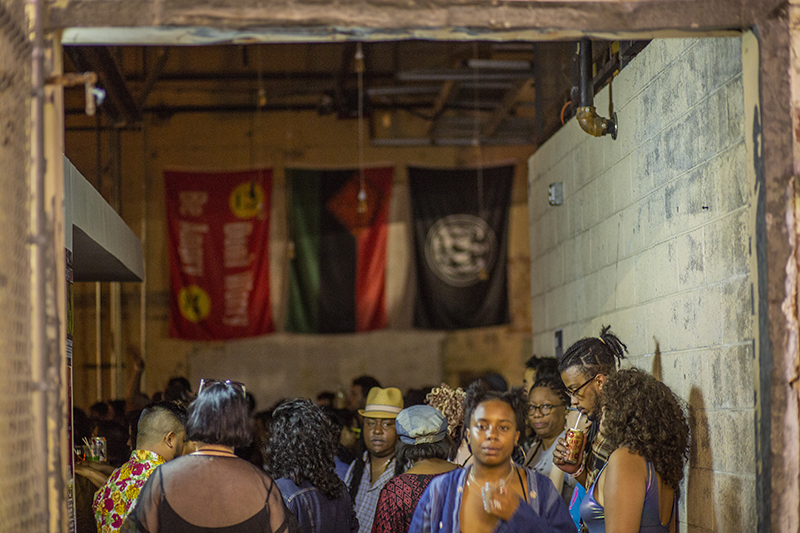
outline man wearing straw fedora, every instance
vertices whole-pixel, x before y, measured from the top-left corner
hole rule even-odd
[[[362,442],[359,447],[364,453],[354,461],[344,478],[354,503],[359,525],[359,533],[371,533],[377,505],[381,490],[394,475],[401,473],[395,463],[395,448],[398,438],[395,426],[395,420],[404,406],[402,394],[398,388],[387,388],[373,387],[368,394],[365,408],[357,411],[363,418]]]

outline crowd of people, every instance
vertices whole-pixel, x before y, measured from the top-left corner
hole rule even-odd
[[[354,379],[345,408],[336,409],[336,394],[323,392],[315,399],[284,399],[267,411],[257,412],[244,383],[202,379],[195,394],[183,378],[172,379],[159,398],[146,402],[136,386],[129,387],[127,401],[93,406],[88,417],[75,413],[76,450],[86,435],[105,437],[108,445],[107,461],[80,461],[76,467],[75,508],[79,531],[124,532],[419,533],[649,532],[672,533],[678,530],[679,487],[689,447],[689,429],[684,406],[669,388],[642,370],[619,368],[628,348],[605,326],[598,337],[581,338],[560,359],[532,357],[527,363],[522,387],[509,389],[498,374],[477,380],[465,389],[443,386],[403,394],[396,387],[384,387],[369,375]]]

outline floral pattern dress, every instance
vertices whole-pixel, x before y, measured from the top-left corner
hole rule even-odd
[[[125,518],[134,508],[140,491],[143,486],[156,467],[164,463],[165,459],[156,453],[146,450],[133,450],[129,461],[113,472],[107,481],[95,494],[93,505],[97,527],[99,533],[107,533],[119,531]]]

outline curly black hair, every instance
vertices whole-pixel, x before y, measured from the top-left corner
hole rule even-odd
[[[463,437],[468,434],[471,423],[473,413],[479,404],[487,401],[496,400],[506,403],[511,407],[514,412],[517,431],[524,432],[526,426],[528,401],[525,392],[522,387],[516,387],[506,392],[501,392],[489,389],[487,385],[479,380],[470,385],[466,392]]]
[[[579,340],[570,346],[558,362],[558,370],[562,372],[574,366],[579,366],[582,372],[587,376],[601,374],[608,375],[616,371],[627,350],[627,346],[615,335],[610,330],[610,326],[603,326],[599,337],[587,337]]]
[[[340,430],[319,406],[309,400],[300,398],[286,401],[274,410],[270,435],[263,449],[267,471],[274,479],[283,478],[291,479],[298,486],[305,480],[324,493],[329,500],[339,498],[345,486],[334,471],[334,456],[339,442]]]
[[[604,408],[602,432],[610,448],[626,447],[633,452],[641,454],[652,463],[664,482],[676,491],[683,476],[683,467],[688,458],[690,430],[683,404],[670,388],[642,370],[634,368],[621,370],[609,376],[604,386],[602,404]]]
[[[535,383],[531,387],[528,393],[529,394],[536,388],[540,388],[542,387],[550,389],[563,403],[566,407],[570,405],[570,397],[560,375],[553,376],[548,376],[537,379]]]

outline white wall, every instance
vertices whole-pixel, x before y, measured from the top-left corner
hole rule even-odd
[[[596,336],[607,323],[629,347],[631,363],[654,373],[691,405],[693,442],[681,508],[681,531],[743,532],[756,530],[753,316],[750,270],[753,196],[746,172],[741,46],[739,38],[654,40],[613,80],[613,102],[619,118],[619,139],[590,137],[572,120],[529,159],[529,194],[532,276],[532,324],[534,351],[552,350],[554,330],[563,327],[565,347],[584,336]],[[553,208],[546,199],[549,183],[564,182],[565,205]],[[599,115],[608,116],[608,87],[595,98]]]

